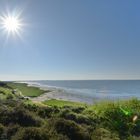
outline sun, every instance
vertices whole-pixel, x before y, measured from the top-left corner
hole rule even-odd
[[[7,14],[7,17],[6,15],[4,16],[0,16],[0,28],[4,31],[2,32],[7,33],[8,38],[10,34],[15,36],[16,35],[20,37],[21,39],[21,34],[23,30],[23,21],[18,14],[16,16],[15,14],[13,15]]]
[[[19,20],[15,17],[11,17],[13,16],[9,17],[8,17],[3,20],[3,26],[7,31],[12,32],[17,32],[20,28],[20,24]]]
[[[6,13],[1,13],[0,18],[0,30],[3,32],[0,32],[4,35],[5,39],[5,43],[10,39],[16,39],[18,38],[23,41],[23,36],[25,32],[25,27],[27,27],[27,24],[25,24],[25,20],[22,17],[22,11],[20,11],[14,10],[10,11],[8,9]]]
[[[7,16],[9,17],[4,17],[2,20],[2,27],[9,32],[16,33],[20,30],[21,26],[20,20],[16,17],[12,16]]]

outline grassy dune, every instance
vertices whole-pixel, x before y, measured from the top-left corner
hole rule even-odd
[[[12,94],[12,90],[4,87],[0,87],[0,99],[6,99],[11,97],[11,98],[15,96]]]
[[[60,107],[67,106],[77,106],[75,107],[82,106],[86,106],[86,104],[82,103],[69,101],[65,101],[61,100],[51,99],[52,100],[47,100],[43,102],[42,103],[49,106],[56,106]]]
[[[23,83],[14,83],[10,82],[9,84],[8,82],[8,86],[13,87],[11,88],[18,89],[20,92],[21,90],[21,93],[25,96],[31,97],[35,97],[39,96],[44,93],[47,92],[49,92],[49,90],[47,90],[45,91],[40,89],[36,87],[27,86],[27,84]]]
[[[54,100],[46,101],[43,103],[35,103],[30,100],[25,99],[21,99],[19,94],[14,92],[14,88],[10,88],[6,86],[0,86],[0,139],[3,140],[64,140],[140,140],[140,100],[136,99],[127,100],[123,101],[119,101],[113,102],[114,101],[99,102],[93,105],[86,105],[79,103],[63,101]]]

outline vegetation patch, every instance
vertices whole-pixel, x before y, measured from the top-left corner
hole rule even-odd
[[[47,100],[43,102],[42,103],[46,105],[53,106],[63,107],[64,106],[86,106],[86,104],[77,102],[67,101],[62,100],[50,99],[52,100]]]
[[[122,101],[118,101],[112,102],[114,101],[99,102],[93,105],[87,105],[80,103],[71,102],[55,100],[46,101],[42,103],[36,103],[26,99],[21,99],[19,95],[15,94],[15,89],[8,86],[10,85],[0,84],[0,95],[4,97],[0,99],[0,139],[3,140],[136,140],[140,139],[140,100],[136,99],[126,100]],[[13,98],[9,98],[10,95]]]
[[[17,90],[21,91],[21,93],[25,96],[31,97],[35,97],[39,96],[44,93],[47,92],[51,92],[49,90],[43,91],[45,90],[42,90],[37,87],[28,86],[27,84],[23,83],[14,83],[10,82],[9,81],[8,86],[14,89],[19,89]]]

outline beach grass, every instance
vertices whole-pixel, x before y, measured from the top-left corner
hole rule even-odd
[[[16,88],[9,87],[0,85],[0,139],[7,139],[18,140],[33,139],[42,140],[46,139],[61,140],[76,140],[74,139],[81,140],[135,140],[140,138],[140,100],[134,98],[129,100],[115,101],[103,101],[97,102],[91,105],[86,105],[86,104],[69,101],[55,100],[56,99],[49,100],[42,102],[33,102],[32,100],[24,98],[20,98],[20,95],[17,95],[18,91],[12,90]]]
[[[41,102],[44,104],[50,106],[55,106],[59,107],[68,106],[76,106],[76,107],[80,106],[84,106],[87,104],[83,103],[70,101],[66,101],[62,100],[50,99],[52,100],[48,100]]]
[[[12,89],[17,89],[25,96],[31,97],[35,97],[40,96],[40,95],[46,93],[44,92],[49,92],[49,90],[45,90],[47,91],[41,89],[37,87],[29,86],[25,83],[16,83],[10,82],[9,81],[8,86],[14,88]]]
[[[14,97],[12,93],[12,90],[4,87],[0,87],[0,99],[5,99],[10,97],[13,98]]]

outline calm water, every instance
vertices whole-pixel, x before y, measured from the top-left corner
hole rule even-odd
[[[93,100],[102,99],[124,99],[133,97],[137,97],[140,98],[140,80],[78,80],[76,81],[70,80],[68,81],[32,81],[33,83],[38,84],[43,87],[47,87],[61,91],[67,95],[65,96],[70,96],[74,98],[74,97],[78,100],[79,98],[79,102],[81,100],[85,102],[92,102]]]

